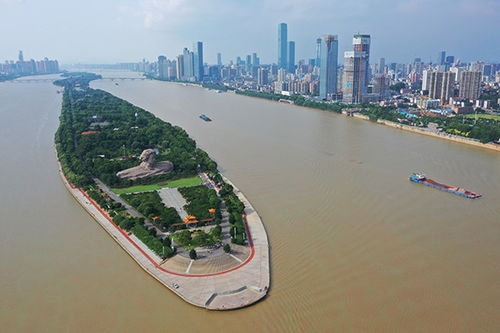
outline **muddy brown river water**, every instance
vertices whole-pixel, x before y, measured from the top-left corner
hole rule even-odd
[[[210,312],[187,304],[146,274],[92,219],[67,192],[58,176],[53,143],[62,97],[51,83],[0,83],[0,224],[0,326],[3,332],[250,332],[414,331],[499,332],[500,325],[500,153],[402,131],[339,115],[194,87],[155,81],[102,80],[93,82],[92,87],[106,90],[152,112],[160,118],[182,127],[219,163],[221,171],[241,189],[259,212],[267,230],[271,247],[271,289],[268,297],[254,306],[231,312]],[[483,199],[471,200],[409,182],[405,179],[414,171],[420,171],[437,180],[483,194]],[[131,77],[134,73],[110,73],[104,76]],[[197,118],[202,112],[214,120],[209,123]]]

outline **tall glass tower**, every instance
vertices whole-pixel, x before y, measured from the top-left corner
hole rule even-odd
[[[194,44],[193,50],[194,56],[194,67],[193,69],[194,73],[194,77],[195,77],[197,81],[201,81],[203,78],[204,71],[203,66],[203,43],[199,41],[195,43]]]
[[[321,38],[317,38],[316,41],[316,53],[315,66],[320,67],[321,61],[321,50],[322,40]]]
[[[293,73],[295,73],[295,41],[289,41],[288,56],[288,72]]]
[[[285,23],[280,23],[278,26],[278,68],[283,69],[287,69],[287,50],[288,46],[287,35],[287,24]]]
[[[320,98],[324,99],[328,98],[328,95],[335,94],[337,93],[337,74],[338,52],[338,35],[327,35],[322,37],[320,64]]]

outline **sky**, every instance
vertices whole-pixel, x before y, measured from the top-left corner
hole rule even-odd
[[[343,52],[350,49],[353,33],[366,33],[372,35],[371,62],[383,57],[389,62],[410,63],[416,56],[425,61],[436,60],[438,52],[442,50],[464,61],[500,62],[500,0],[244,0],[13,0],[0,0],[0,61],[17,59],[18,50],[23,50],[25,59],[57,58],[62,64],[135,62],[144,58],[152,62],[161,54],[173,59],[185,46],[191,49],[194,41],[204,42],[204,62],[215,63],[217,52],[221,52],[224,63],[257,51],[262,63],[277,62],[277,25],[282,22],[288,23],[288,39],[296,41],[296,60],[315,58],[315,39],[326,34],[339,35],[339,62],[342,63]]]

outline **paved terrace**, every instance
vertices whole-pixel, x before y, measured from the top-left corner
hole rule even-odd
[[[183,207],[188,203],[186,201],[179,191],[175,188],[162,188],[157,191],[162,201],[166,207],[171,207],[175,208],[179,215],[182,220],[184,220],[188,214]]]
[[[112,237],[143,269],[173,292],[191,304],[213,310],[225,310],[241,308],[253,304],[265,296],[268,290],[270,281],[269,260],[269,250],[267,237],[264,227],[258,214],[240,191],[235,188],[235,192],[245,205],[246,220],[251,252],[248,258],[239,265],[225,271],[214,273],[197,272],[197,274],[189,273],[180,274],[162,267],[156,258],[149,255],[146,246],[137,239],[132,239],[128,234],[112,223],[111,219],[86,195],[84,191],[69,184],[59,167],[60,174],[67,189],[88,212]],[[230,183],[226,178],[226,182]]]

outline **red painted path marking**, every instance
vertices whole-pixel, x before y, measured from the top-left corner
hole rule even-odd
[[[248,259],[240,265],[226,271],[215,273],[205,274],[201,275],[185,274],[178,273],[167,270],[161,267],[134,241],[127,235],[127,233],[114,223],[110,217],[105,213],[97,203],[87,195],[87,193],[80,188],[77,188],[89,201],[119,232],[141,252],[156,268],[166,273],[178,276],[189,277],[204,277],[215,276],[225,274],[236,270],[246,265],[254,258],[255,252],[253,241],[249,230],[247,221],[246,214],[244,215],[245,227],[248,235],[248,239],[251,247],[251,253]],[[68,182],[71,188],[76,188],[75,186]]]

